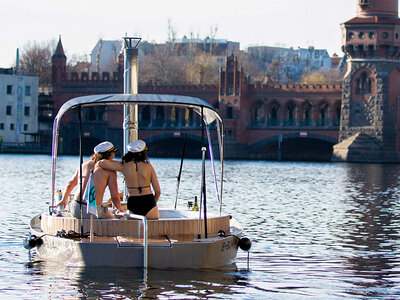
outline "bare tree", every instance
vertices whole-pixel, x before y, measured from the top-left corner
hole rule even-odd
[[[53,51],[55,48],[56,42],[57,41],[53,40],[45,42],[39,43],[35,41],[33,42],[28,42],[23,48],[21,52],[20,66],[24,73],[28,75],[39,76],[39,86],[51,86],[51,59]]]
[[[341,74],[336,70],[328,70],[330,71],[320,72],[317,71],[313,72],[304,72],[301,77],[301,83],[308,84],[321,84],[338,83],[342,81],[343,79],[343,75]]]
[[[162,82],[166,84],[177,83],[181,83],[185,82],[185,61],[181,58],[176,55],[174,49],[171,44],[168,43],[164,45],[157,45],[156,50],[148,54],[141,60],[139,70],[140,74],[141,82],[145,82],[152,78],[156,78]]]
[[[87,55],[79,55],[73,54],[68,60],[67,68],[67,72],[78,72],[76,73],[85,72],[89,72],[90,70],[90,63]],[[114,65],[113,68],[115,67]]]
[[[215,58],[208,53],[198,53],[193,59],[193,61],[189,62],[186,66],[186,76],[188,82],[196,84],[213,83],[218,83],[218,75],[219,65]]]
[[[250,54],[243,51],[238,52],[238,60],[240,64],[243,69],[244,73],[250,77],[251,82],[255,82],[262,81],[265,73],[263,69],[260,65],[258,61],[252,56]]]

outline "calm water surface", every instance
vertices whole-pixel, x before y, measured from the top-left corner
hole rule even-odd
[[[52,263],[34,262],[34,251],[30,255],[22,246],[22,240],[27,235],[29,221],[32,216],[47,209],[50,199],[50,173],[51,157],[43,155],[13,155],[1,154],[0,159],[0,198],[2,207],[0,211],[0,297],[16,299],[48,299],[107,298],[113,299],[166,298],[178,299],[203,298],[267,299],[400,299],[400,261],[399,238],[400,222],[399,185],[400,165],[267,162],[227,162],[225,166],[224,199],[224,211],[233,215],[245,228],[244,232],[253,242],[250,254],[250,267],[247,269],[247,253],[239,250],[236,263],[223,269],[211,270],[149,270],[145,282],[143,270],[124,268],[74,268]],[[159,202],[171,206],[175,198],[176,178],[180,161],[176,159],[151,159],[159,177],[163,194]],[[180,202],[182,206],[200,192],[198,172],[200,167],[199,161],[189,160],[184,163],[180,195]],[[78,165],[78,159],[74,157],[61,157],[59,161],[56,188],[62,188]],[[210,175],[206,183],[210,189],[208,194],[209,210],[218,206],[212,197]]]

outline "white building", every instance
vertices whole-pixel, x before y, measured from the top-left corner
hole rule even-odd
[[[120,53],[123,49],[123,43],[122,39],[120,40],[104,40],[100,39],[97,43],[93,49],[91,53],[91,67],[90,72],[111,72],[116,71],[115,67],[117,63],[117,59]]]
[[[17,142],[21,143],[34,141],[38,131],[38,77],[32,76],[22,76],[14,75],[11,69],[0,69],[0,138],[2,138],[4,142]]]

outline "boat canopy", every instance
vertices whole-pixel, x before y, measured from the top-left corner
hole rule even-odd
[[[212,164],[212,168],[214,180],[216,187],[216,193],[220,207],[220,213],[222,208],[223,163],[223,143],[223,121],[221,117],[214,107],[204,100],[194,97],[178,95],[158,94],[103,94],[99,95],[92,95],[77,97],[70,100],[64,103],[59,110],[54,120],[53,127],[53,135],[52,156],[53,160],[52,171],[52,197],[51,202],[54,206],[55,184],[56,165],[57,155],[59,128],[60,122],[64,114],[68,111],[75,108],[81,107],[105,105],[140,105],[165,106],[187,108],[191,109],[203,118],[203,122],[206,126],[207,136]],[[215,120],[217,124],[218,138],[218,142],[220,149],[221,171],[221,187],[219,196],[211,146],[211,140],[209,127]]]
[[[212,105],[201,99],[189,96],[157,94],[104,94],[100,95],[93,95],[74,98],[63,104],[56,117],[54,122],[58,124],[64,113],[69,110],[79,106],[106,105],[122,105],[126,104],[149,105],[154,105],[169,106],[190,108],[201,116],[203,108],[204,123],[208,125],[217,120],[222,122],[222,118]]]

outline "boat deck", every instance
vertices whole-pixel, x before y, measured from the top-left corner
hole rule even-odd
[[[199,227],[198,212],[186,211],[160,210],[160,219],[156,220],[147,220],[148,232],[148,237],[154,240],[155,244],[159,239],[164,243],[172,243],[173,240],[186,241],[195,241],[199,231]],[[105,242],[120,237],[125,239],[143,237],[143,227],[140,220],[134,219],[130,219],[125,217],[118,219],[93,219],[93,230],[96,240],[100,241],[103,237]],[[54,235],[63,230],[67,233],[70,231],[75,232],[81,232],[81,222],[85,233],[90,231],[90,219],[84,219],[82,220],[73,218],[65,214],[62,216],[50,215],[47,213],[40,214],[40,221],[36,226],[44,233]],[[231,224],[231,217],[228,215],[217,215],[213,214],[207,220],[207,232],[209,238],[217,237],[218,232],[222,230],[227,233],[230,231]],[[204,236],[204,221],[202,218],[200,226],[201,230],[200,234]]]

